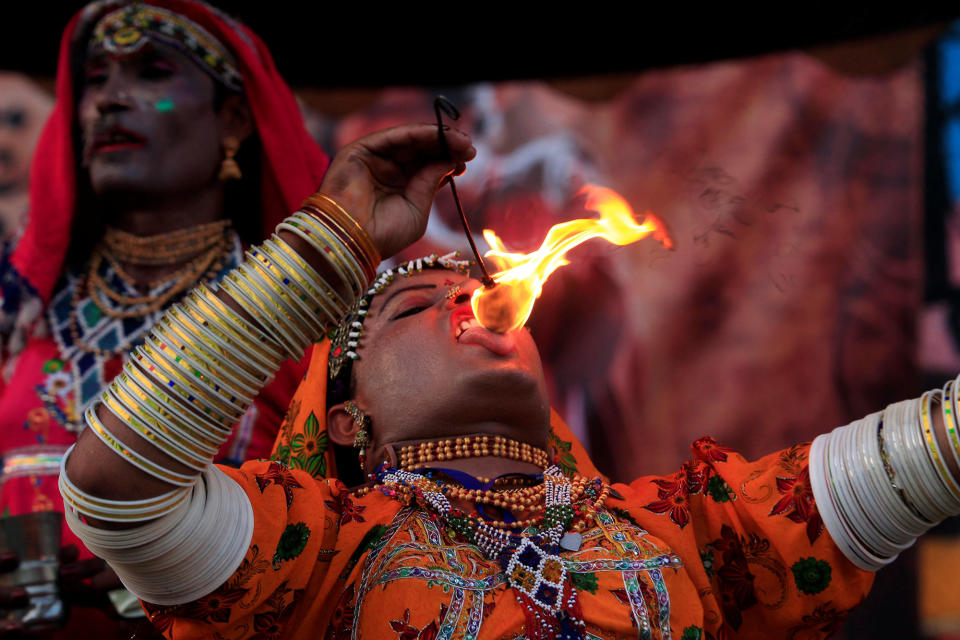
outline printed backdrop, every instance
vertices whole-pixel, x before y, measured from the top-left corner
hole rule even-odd
[[[536,249],[550,224],[587,215],[576,191],[589,181],[621,192],[639,213],[650,209],[666,222],[677,246],[671,253],[650,240],[621,249],[596,241],[571,253],[573,262],[549,280],[530,324],[549,371],[555,405],[584,439],[601,469],[618,478],[676,470],[694,439],[706,433],[752,457],[814,436],[915,392],[914,330],[923,290],[922,233],[922,76],[918,62],[879,77],[845,78],[805,54],[792,54],[647,73],[631,78],[592,79],[590,86],[563,91],[542,82],[480,84],[441,91],[463,111],[458,125],[475,136],[479,156],[456,182],[473,229],[494,228],[511,249]],[[361,109],[338,121],[312,119],[318,137],[334,148],[378,128],[404,122],[433,120],[433,89],[385,89]],[[467,247],[446,190],[440,196],[426,239],[408,254]],[[590,101],[572,96],[598,92],[608,97]]]

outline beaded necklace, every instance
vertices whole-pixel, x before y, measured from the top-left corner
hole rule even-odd
[[[222,270],[233,243],[229,230],[230,220],[224,220],[156,236],[142,238],[110,228],[92,254],[86,277],[77,282],[70,304],[68,326],[73,345],[84,351],[103,358],[121,354],[130,348],[130,343],[120,343],[107,350],[93,345],[84,340],[77,315],[85,292],[102,314],[114,319],[146,319],[165,307],[178,295],[200,282],[208,282],[217,276]],[[147,295],[128,295],[123,289],[133,289],[138,285],[121,267],[121,259],[131,264],[156,265],[172,258],[179,260],[194,258],[175,272],[149,283],[151,293]],[[102,269],[104,261],[109,266],[118,281],[113,283],[109,282]]]
[[[133,346],[141,343],[147,332],[159,318],[163,308],[139,317],[115,317],[106,310],[117,312],[126,310],[124,305],[108,298],[99,301],[104,308],[86,294],[85,275],[67,272],[65,280],[53,295],[47,311],[48,324],[63,361],[69,364],[68,370],[71,380],[70,404],[75,408],[67,413],[81,417],[86,407],[97,399],[105,386],[113,377],[122,362],[122,356]],[[226,249],[202,277],[211,282],[215,282],[227,271],[243,261],[243,248],[236,233],[229,231]],[[104,261],[99,274],[113,290],[123,292],[131,297],[138,294],[112,266],[109,261]],[[158,283],[149,292],[151,296],[162,296],[170,284]],[[68,423],[61,420],[67,430],[81,430],[83,420]],[[45,402],[49,411],[51,405]]]
[[[582,640],[585,625],[576,591],[559,553],[561,548],[572,551],[579,549],[582,539],[579,533],[569,533],[569,529],[582,530],[609,494],[609,488],[598,478],[591,481],[581,477],[570,480],[554,465],[543,471],[541,485],[520,488],[509,494],[519,498],[497,497],[498,491],[465,489],[416,473],[383,465],[378,471],[376,490],[407,505],[417,505],[424,509],[454,537],[474,545],[486,556],[500,565],[524,612],[530,637],[537,640],[557,639]],[[452,506],[448,498],[458,498],[535,513],[534,517],[521,521],[490,521]]]

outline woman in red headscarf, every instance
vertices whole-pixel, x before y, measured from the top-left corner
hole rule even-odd
[[[31,178],[29,222],[21,240],[0,266],[3,380],[0,384],[0,447],[4,460],[0,504],[10,514],[62,509],[56,483],[60,458],[82,427],[82,414],[120,369],[125,354],[143,339],[165,308],[200,281],[215,281],[243,259],[243,242],[259,238],[319,185],[329,160],[306,132],[291,91],[277,73],[265,44],[250,30],[203,3],[186,0],[153,0],[135,4],[113,1],[91,3],[71,20],[62,37],[56,86],[57,103],[37,147]],[[227,462],[268,455],[284,411],[305,368],[290,361],[239,422],[234,437],[220,453]],[[80,544],[64,527],[64,543]]]

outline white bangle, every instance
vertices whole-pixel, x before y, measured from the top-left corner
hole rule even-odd
[[[87,424],[101,441],[124,460],[133,466],[150,475],[165,482],[178,486],[192,486],[196,481],[197,475],[188,475],[173,471],[144,457],[136,451],[126,446],[113,436],[103,425],[96,414],[95,407],[91,406],[86,410],[85,417]]]
[[[252,507],[243,488],[215,467],[209,467],[184,505],[169,515],[140,527],[118,531],[102,530],[85,524],[69,511],[66,516],[68,525],[92,551],[109,562],[127,588],[141,599],[162,606],[171,606],[191,602],[212,592],[226,581],[242,563],[252,539],[254,522]]]

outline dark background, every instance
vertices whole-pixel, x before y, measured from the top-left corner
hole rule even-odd
[[[565,11],[550,3],[538,8],[525,4],[438,4],[427,11],[420,8],[378,8],[356,1],[337,3],[268,2],[240,3],[223,1],[214,3],[253,27],[268,45],[281,72],[292,85],[373,87],[390,84],[439,85],[491,80],[560,78],[567,76],[638,71],[646,68],[718,60],[879,36],[920,27],[937,27],[960,15],[960,8],[928,9],[901,2],[887,9],[872,3],[869,9],[841,10],[777,3],[759,10],[733,10],[726,7],[699,8],[680,2],[676,9],[626,10],[590,4],[580,12]],[[68,19],[84,2],[6,1],[0,14],[0,68],[21,71],[34,76],[53,76],[59,36]]]

